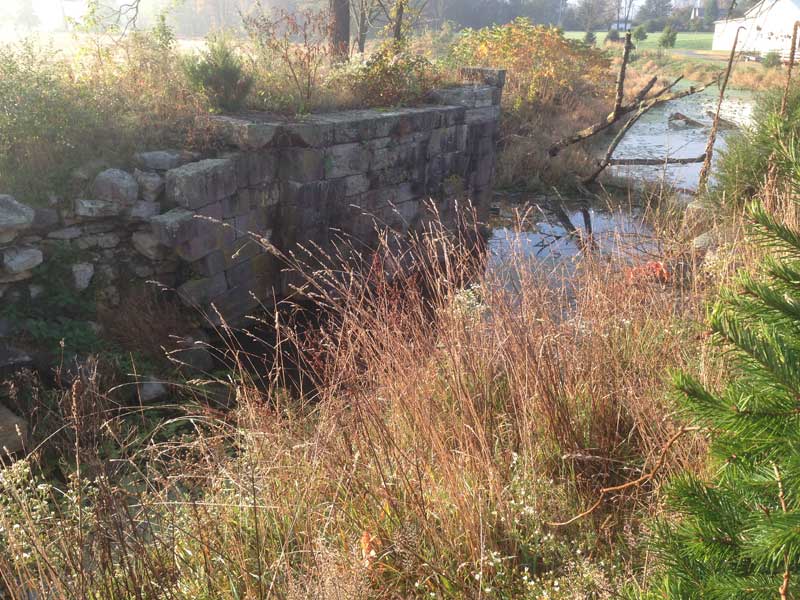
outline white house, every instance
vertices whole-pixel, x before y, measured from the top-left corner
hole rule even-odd
[[[774,51],[786,57],[789,53],[794,22],[800,19],[800,0],[762,0],[746,12],[742,18],[716,21],[712,45],[712,50],[730,51],[737,30],[742,27],[737,45],[737,51],[764,54]]]

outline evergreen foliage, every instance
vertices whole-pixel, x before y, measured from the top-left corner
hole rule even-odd
[[[757,204],[750,209],[754,224],[753,235],[773,252],[756,274],[741,274],[736,288],[725,291],[711,313],[711,327],[728,352],[733,367],[729,384],[721,392],[706,389],[699,380],[681,373],[675,379],[686,410],[697,425],[707,428],[711,436],[709,481],[687,474],[672,482],[667,493],[668,508],[680,518],[664,518],[656,524],[655,544],[663,569],[657,589],[650,592],[650,598],[702,599],[706,600],[800,598],[800,404],[800,232],[785,225]]]
[[[243,107],[253,85],[253,78],[245,73],[244,66],[230,42],[222,34],[209,37],[208,48],[202,56],[187,60],[185,67],[186,73],[193,86],[204,93],[212,105],[221,111],[237,111]]]

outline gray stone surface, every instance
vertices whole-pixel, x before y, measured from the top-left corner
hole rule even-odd
[[[159,380],[153,377],[146,377],[137,385],[138,391],[138,395],[141,402],[146,403],[152,402],[164,398],[168,393],[166,385]]]
[[[4,250],[2,254],[2,261],[4,270],[8,273],[12,274],[16,274],[29,271],[42,263],[43,259],[43,254],[38,248],[24,247],[17,247]]]
[[[166,175],[166,192],[168,200],[180,206],[191,209],[200,208],[234,194],[237,190],[235,163],[229,159],[207,159],[192,163],[168,171]]]
[[[34,221],[35,213],[34,209],[17,201],[16,199],[9,195],[0,194],[0,243],[7,243],[14,239],[18,233],[31,227]]]
[[[71,268],[73,279],[73,285],[76,290],[81,291],[86,290],[90,285],[94,275],[94,264],[84,262],[74,264]]]
[[[76,217],[90,219],[108,218],[118,216],[122,210],[122,205],[116,201],[111,201],[91,199],[85,199],[79,198],[74,201],[74,210]]]
[[[189,280],[180,286],[177,291],[182,302],[189,306],[200,306],[208,304],[211,300],[227,291],[228,287],[224,273],[219,273],[209,277]]]
[[[96,177],[93,184],[93,196],[99,200],[114,201],[129,204],[134,202],[138,199],[139,185],[134,177],[129,173],[120,169],[108,169],[99,173]]]
[[[280,131],[281,123],[277,122],[263,121],[241,117],[221,116],[212,116],[209,120],[215,134],[219,136],[229,145],[245,150],[257,150],[269,145]]]
[[[134,172],[134,177],[138,183],[140,198],[146,202],[153,202],[157,201],[165,186],[164,179],[159,173],[136,169]]]
[[[196,153],[183,150],[158,150],[154,151],[141,152],[134,155],[134,160],[140,169],[154,171],[165,171],[176,168],[199,159],[199,157]]]
[[[159,214],[161,210],[161,206],[159,202],[149,201],[139,201],[124,209],[124,214],[126,218],[132,221],[146,221]]]
[[[137,231],[132,234],[131,241],[135,250],[142,255],[150,260],[156,261],[164,258],[166,248],[160,243],[158,238],[153,233],[144,231]]]

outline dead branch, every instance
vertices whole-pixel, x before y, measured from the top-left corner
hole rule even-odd
[[[719,77],[699,87],[692,86],[679,92],[666,93],[683,78],[680,77],[666,86],[655,95],[649,99],[632,103],[621,107],[618,118],[613,120],[611,114],[603,120],[553,144],[548,150],[549,155],[553,157],[566,147],[585,140],[604,130],[618,121],[621,117],[638,109],[641,104],[650,105],[648,109],[664,103],[698,93],[719,82]]]
[[[700,172],[697,191],[698,195],[702,194],[705,190],[710,170],[714,147],[720,120],[720,111],[725,92],[732,68],[739,34],[745,27],[739,27],[736,32],[730,54],[723,81],[721,86],[715,115],[705,152],[705,159]]]
[[[674,164],[681,165],[687,164],[700,163],[705,160],[705,154],[696,157],[682,158],[658,158],[652,159],[640,158],[618,159],[613,158],[609,160],[609,166],[614,165],[658,166]]]
[[[619,144],[630,129],[646,112],[652,108],[652,104],[648,106],[643,104],[637,113],[631,117],[619,131],[609,146],[604,157],[599,163],[597,169],[588,177],[581,182],[585,185],[593,183],[596,179],[610,163],[614,152]]]
[[[629,488],[638,486],[652,479],[663,467],[666,461],[666,457],[669,451],[676,441],[687,432],[696,431],[703,429],[702,427],[684,425],[671,437],[667,441],[661,450],[657,461],[653,468],[647,473],[636,479],[620,485],[602,488],[596,502],[586,510],[563,522],[549,522],[548,525],[555,527],[560,527],[569,525],[589,515],[601,505],[603,500],[607,494],[622,491]]]
[[[622,59],[616,83],[616,93],[614,107],[610,116],[614,121],[618,118],[620,109],[621,109],[624,96],[624,85],[627,65],[629,58],[630,52],[633,47],[631,39],[631,32],[627,31],[625,35],[623,54]]]

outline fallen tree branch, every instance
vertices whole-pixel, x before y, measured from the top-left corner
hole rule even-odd
[[[552,157],[557,156],[560,151],[569,146],[587,139],[606,129],[618,121],[621,117],[638,109],[641,104],[650,105],[648,109],[664,103],[698,93],[719,82],[719,76],[713,80],[699,87],[691,86],[685,90],[678,92],[666,93],[681,80],[682,76],[666,86],[649,99],[631,103],[621,107],[617,119],[612,119],[610,115],[601,121],[553,144],[548,150],[548,154]]]
[[[631,127],[647,112],[651,109],[653,105],[649,105],[642,104],[638,112],[629,119],[617,134],[609,146],[603,159],[599,163],[595,171],[588,177],[582,180],[583,185],[588,185],[594,182],[598,176],[602,173],[609,164],[617,147]]]
[[[560,527],[569,525],[587,516],[599,507],[607,494],[622,491],[629,488],[638,486],[652,479],[663,467],[666,461],[667,454],[676,441],[687,432],[702,430],[704,428],[697,426],[683,426],[671,437],[670,437],[662,448],[657,461],[653,468],[647,473],[636,479],[620,485],[602,488],[596,502],[586,510],[563,522],[549,522],[548,525],[555,527]]]
[[[682,158],[656,158],[654,159],[640,158],[616,159],[612,158],[608,161],[608,166],[625,165],[648,166],[657,166],[673,164],[681,165],[685,164],[702,163],[705,159],[705,153],[696,157]]]

